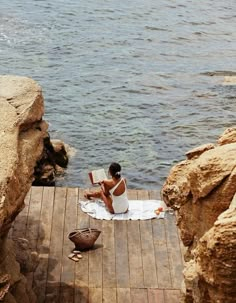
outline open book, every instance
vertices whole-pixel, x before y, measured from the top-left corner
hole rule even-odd
[[[105,179],[107,179],[107,177],[104,169],[97,169],[99,170],[94,170],[90,172],[89,173],[89,177],[91,181],[92,184],[97,184],[104,180]]]

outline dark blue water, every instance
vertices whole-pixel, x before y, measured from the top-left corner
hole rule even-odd
[[[61,139],[76,149],[76,153],[71,159],[66,175],[58,181],[58,185],[89,186],[87,172],[98,167],[107,168],[112,161],[120,162],[129,181],[129,187],[151,189],[159,188],[163,183],[171,167],[175,163],[185,158],[184,153],[190,149],[201,144],[215,141],[225,128],[236,124],[236,86],[223,86],[223,76],[207,76],[204,72],[227,71],[236,71],[236,1],[204,0],[195,1],[181,0],[158,1],[150,0],[123,1],[31,0],[0,0],[0,74],[14,74],[32,77],[42,85],[45,99],[45,118],[50,124],[51,137]]]

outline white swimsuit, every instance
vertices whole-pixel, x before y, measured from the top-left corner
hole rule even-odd
[[[121,180],[109,191],[112,197],[112,204],[114,211],[114,213],[124,213],[127,211],[129,204],[127,194],[127,190],[125,181],[122,177]],[[123,181],[125,185],[125,192],[118,196],[114,195],[113,194],[116,189],[120,184]]]

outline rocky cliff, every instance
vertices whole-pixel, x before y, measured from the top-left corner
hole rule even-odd
[[[187,159],[173,167],[162,189],[162,196],[164,200],[168,205],[176,210],[177,218],[177,224],[180,230],[181,238],[184,244],[187,248],[187,252],[185,256],[186,264],[184,273],[185,277],[185,302],[212,303],[228,303],[235,302],[236,294],[236,214],[235,198],[236,186],[236,127],[226,130],[219,139],[216,144],[207,144],[199,147],[186,153]]]
[[[41,119],[44,113],[43,97],[41,89],[37,83],[29,78],[12,76],[0,76],[0,148],[1,152],[0,163],[0,300],[13,303],[18,302],[31,303],[36,302],[36,298],[29,287],[25,276],[23,276],[20,270],[20,264],[16,261],[15,248],[15,244],[11,241],[6,239],[12,223],[17,215],[24,207],[24,199],[30,187],[33,180],[34,168],[37,162],[41,157],[43,149],[43,142],[47,134],[48,124]]]

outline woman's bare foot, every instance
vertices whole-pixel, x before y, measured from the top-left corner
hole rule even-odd
[[[92,198],[90,193],[85,193],[84,196],[87,200],[91,200]]]

